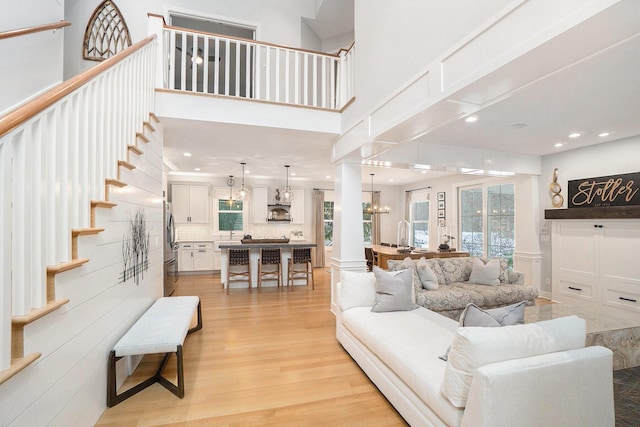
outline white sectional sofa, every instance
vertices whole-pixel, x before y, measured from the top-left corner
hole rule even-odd
[[[376,304],[375,278],[372,273],[342,272],[342,282],[337,285],[338,308],[336,323],[337,340],[409,424],[413,426],[467,426],[471,427],[532,426],[594,426],[601,427],[614,426],[612,367],[612,352],[604,347],[584,347],[586,331],[585,321],[574,316],[537,323],[496,328],[458,327],[458,322],[422,307],[404,311],[372,312],[372,306]],[[449,357],[447,362],[440,359],[450,347]],[[460,398],[460,388],[465,397]],[[470,368],[475,362],[478,368]]]

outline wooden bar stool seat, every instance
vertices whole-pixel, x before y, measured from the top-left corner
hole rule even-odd
[[[307,287],[311,281],[312,290],[314,290],[313,271],[311,260],[311,248],[292,248],[291,258],[288,261],[288,279],[287,286],[291,286],[293,291],[294,285],[294,279],[305,279]]]
[[[230,248],[228,256],[227,281],[227,288],[226,292],[228,295],[232,279],[232,277],[234,282],[245,281],[248,283],[249,292],[252,292],[251,279],[250,252],[249,248],[237,249]]]
[[[277,287],[280,288],[282,281],[281,277],[282,267],[282,256],[280,248],[261,248],[260,253],[260,259],[258,263],[258,288],[260,291],[263,280],[277,280]]]

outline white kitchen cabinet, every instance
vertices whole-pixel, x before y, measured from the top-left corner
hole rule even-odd
[[[209,222],[209,187],[206,185],[182,184],[172,184],[171,188],[172,194],[172,206],[174,219],[176,223],[204,224]]]
[[[586,309],[630,318],[640,316],[640,262],[636,261],[640,250],[640,221],[632,220],[554,220],[552,242],[552,299],[580,306]]]
[[[293,189],[293,194],[294,196],[291,205],[290,215],[292,224],[304,224],[304,213],[305,203],[304,196],[305,198],[305,193],[304,189]]]
[[[179,258],[179,268],[181,272],[198,271],[209,271],[214,270],[213,243],[211,242],[180,242]]]
[[[251,202],[251,223],[265,223],[268,216],[268,188],[264,187],[255,187],[252,189]]]

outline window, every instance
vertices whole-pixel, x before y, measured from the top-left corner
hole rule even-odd
[[[411,202],[411,224],[412,236],[411,236],[414,247],[428,248],[429,244],[429,201]]]
[[[234,231],[243,230],[243,201],[239,200],[219,199],[218,204],[219,231]]]
[[[324,226],[325,246],[333,246],[333,225],[334,205],[334,201],[324,201]],[[363,215],[364,244],[371,244],[372,240],[372,226],[371,215],[363,212],[370,207],[370,203],[362,203]]]
[[[502,184],[498,185],[488,185],[471,188],[459,189],[461,250],[469,252],[473,256],[501,257],[509,260],[509,266],[513,265],[513,254],[515,247],[515,184]]]
[[[370,213],[366,213],[371,207],[371,202],[367,202],[362,204],[363,214],[363,235],[364,245],[368,245],[372,244],[372,216]]]
[[[324,246],[333,246],[333,228],[334,206],[334,201],[324,201],[324,215],[323,213],[324,221]]]

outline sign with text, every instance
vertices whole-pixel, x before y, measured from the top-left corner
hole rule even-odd
[[[568,181],[568,191],[569,197],[568,208],[592,207],[631,206],[640,205],[640,172],[633,173],[575,180]]]

